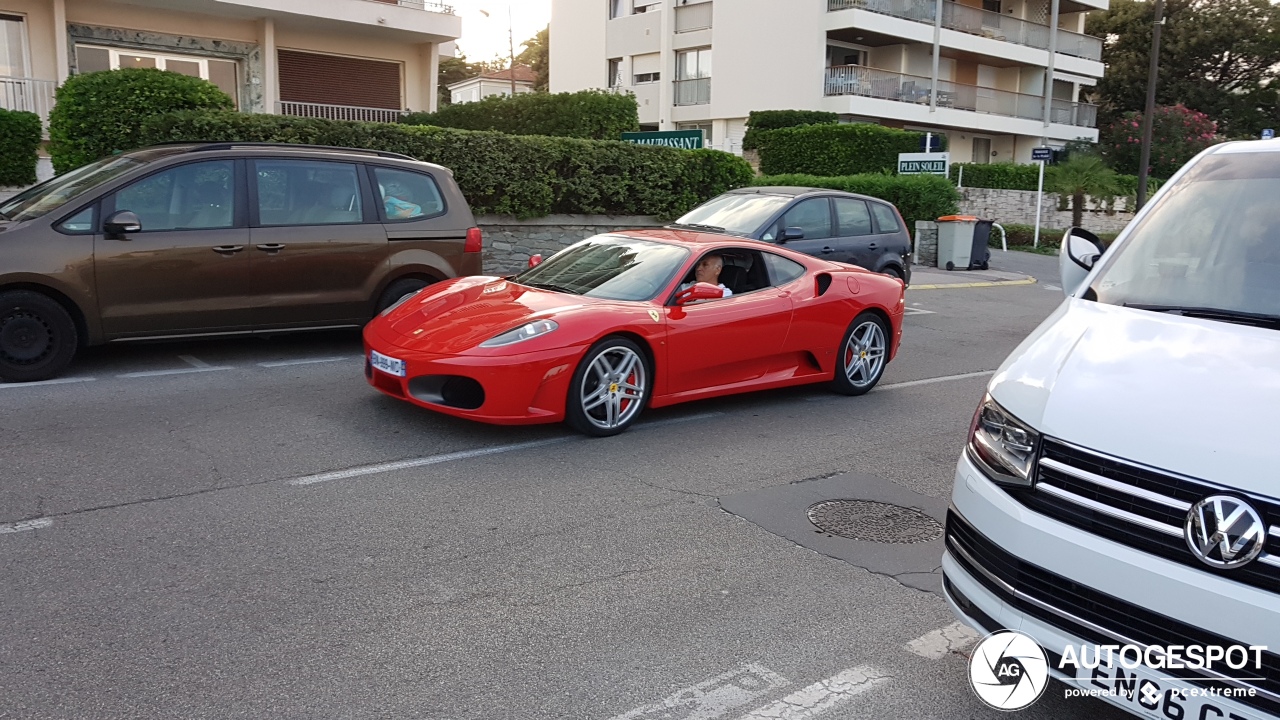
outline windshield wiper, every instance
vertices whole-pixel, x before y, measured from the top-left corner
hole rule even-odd
[[[672,223],[671,227],[683,228],[687,228],[711,232],[723,233],[724,232],[729,232],[723,227],[706,224],[690,223],[676,223]]]
[[[1124,307],[1181,315],[1179,316],[1216,320],[1276,329],[1280,329],[1280,315],[1275,315],[1217,308],[1131,303],[1125,303]]]
[[[531,287],[574,295],[579,295],[580,293],[564,286],[550,283],[540,283],[522,282],[521,284]]]

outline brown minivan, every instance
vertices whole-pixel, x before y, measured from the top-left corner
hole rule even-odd
[[[203,143],[164,145],[113,156],[32,187],[0,205],[0,380],[15,382],[40,380],[56,375],[69,364],[79,347],[127,340],[360,326],[381,310],[435,281],[482,272],[481,234],[450,170],[393,153],[300,145]]]

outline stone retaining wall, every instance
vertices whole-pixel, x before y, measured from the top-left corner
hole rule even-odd
[[[626,229],[661,227],[663,223],[655,218],[640,216],[567,215],[554,215],[545,217],[521,220],[511,216],[479,216],[476,221],[484,236],[484,270],[486,274],[508,274],[525,269],[531,256],[537,254],[548,256],[580,240],[599,234]]]
[[[936,222],[926,221],[916,221],[914,264],[929,267],[937,267],[937,260],[938,227]]]
[[[1034,225],[1036,213],[1036,191],[1029,191],[977,188],[962,188],[961,192],[960,213],[993,220],[1003,225],[1012,224]],[[1084,228],[1096,233],[1119,233],[1134,216],[1126,207],[1124,199],[1117,199],[1114,212],[1108,215],[1103,204],[1089,198],[1082,220]],[[1041,228],[1066,229],[1072,226],[1072,215],[1070,210],[1058,210],[1059,198],[1058,194],[1045,192],[1043,199],[1041,222]]]

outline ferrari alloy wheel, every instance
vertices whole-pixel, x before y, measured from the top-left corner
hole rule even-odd
[[[587,352],[574,374],[567,400],[566,417],[570,425],[584,434],[602,437],[621,433],[634,422],[647,402],[651,386],[650,372],[644,352],[633,341],[616,337],[603,340]]]
[[[848,395],[861,395],[872,389],[880,380],[888,359],[888,332],[882,319],[873,313],[863,313],[854,320],[842,341],[833,386],[836,391]]]

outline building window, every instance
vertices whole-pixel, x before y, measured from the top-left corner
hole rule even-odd
[[[6,77],[23,78],[27,76],[28,60],[28,53],[26,29],[24,18],[18,15],[0,14],[0,74]]]
[[[691,80],[711,77],[711,48],[692,50],[677,53],[677,80]]]
[[[660,81],[660,73],[656,72],[644,73],[634,75],[633,84],[640,85],[638,84],[655,83]]]
[[[622,59],[610,59],[608,62],[608,88],[616,88],[622,85]]]
[[[713,125],[710,123],[680,123],[676,125],[678,130],[701,130],[703,133],[704,147],[711,147],[713,142]]]
[[[661,5],[661,0],[633,0],[633,14],[639,14],[659,10]]]
[[[828,57],[828,64],[831,67],[850,66],[864,66],[868,64],[868,51],[863,49],[829,45],[827,49]]]
[[[154,68],[208,80],[228,94],[238,106],[239,92],[237,61],[221,59],[149,52],[76,44],[77,70],[79,74],[107,70],[127,68]]]
[[[624,15],[624,0],[607,0],[609,5],[609,19],[615,19]]]
[[[1001,0],[983,0],[983,9],[989,12],[1000,13],[1001,11]]]

